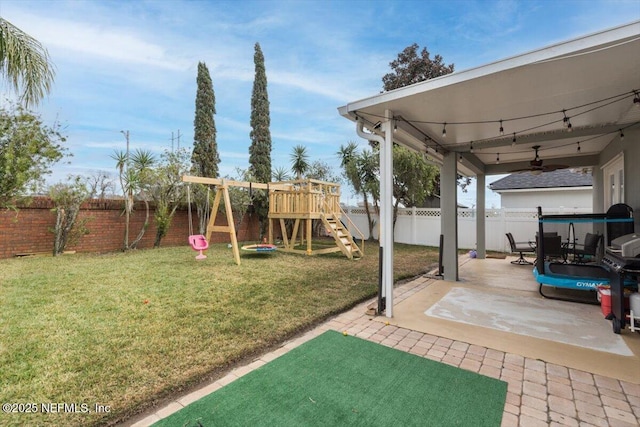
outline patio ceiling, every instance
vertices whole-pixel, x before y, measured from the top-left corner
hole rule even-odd
[[[562,164],[574,167],[591,167],[599,164],[599,153],[622,131],[640,128],[640,103],[634,103],[634,98],[640,97],[640,20],[632,23],[540,49],[483,66],[455,73],[350,103],[338,109],[340,114],[354,121],[361,120],[372,132],[376,123],[385,120],[385,111],[390,110],[396,120],[395,142],[421,152],[428,148],[429,155],[438,163],[444,150],[459,153],[463,160],[458,164],[459,172],[467,176],[500,174],[527,167],[534,156],[533,146],[540,145],[539,155],[545,165]],[[571,124],[571,133],[564,125],[565,114]],[[500,120],[505,134],[500,136]],[[446,138],[441,134],[446,122]]]

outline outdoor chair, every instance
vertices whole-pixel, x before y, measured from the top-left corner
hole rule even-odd
[[[562,242],[562,237],[558,235],[543,235],[543,244],[541,248],[538,242],[538,236],[536,236],[536,244],[540,251],[545,251],[542,255],[545,260],[553,261],[562,260],[562,262],[566,262],[567,256],[567,248]]]
[[[534,250],[528,242],[515,242],[515,241],[511,233],[505,233],[509,241],[510,247],[512,253],[519,253],[519,258],[510,262],[513,264],[522,265],[531,265],[534,263],[527,261],[524,257],[523,253],[533,254]]]
[[[578,263],[584,263],[591,260],[596,258],[597,250],[600,243],[603,237],[603,235],[598,234],[586,233],[585,239],[583,245],[576,244],[574,250],[574,261]]]

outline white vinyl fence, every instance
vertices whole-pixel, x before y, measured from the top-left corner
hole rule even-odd
[[[505,234],[510,231],[517,242],[532,240],[538,230],[537,209],[486,209],[485,225],[486,229],[485,238],[487,250],[509,252],[510,248]],[[441,214],[440,209],[428,208],[408,208],[399,210],[394,232],[394,242],[439,247],[439,237],[441,233]],[[458,209],[458,248],[472,249],[476,248],[476,209]],[[364,235],[365,239],[369,238],[369,230],[366,213],[363,207],[344,208],[345,213]],[[592,213],[591,209],[578,209],[570,209],[544,210],[543,215],[562,214],[579,214]],[[379,220],[372,207],[372,217],[375,222],[373,235],[377,240],[379,231],[378,226]],[[359,234],[350,226],[350,230],[355,238]]]

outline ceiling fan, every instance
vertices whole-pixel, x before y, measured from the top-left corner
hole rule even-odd
[[[551,172],[556,170],[568,168],[570,166],[566,165],[555,164],[549,165],[543,165],[543,160],[539,158],[538,151],[541,146],[537,145],[532,147],[535,151],[535,158],[528,163],[530,163],[530,167],[522,169],[512,170],[511,173],[515,173],[530,172],[535,175],[545,172]]]

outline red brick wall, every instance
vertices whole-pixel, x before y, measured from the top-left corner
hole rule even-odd
[[[9,258],[21,253],[44,252],[53,252],[54,234],[50,231],[55,225],[55,214],[51,200],[47,198],[36,198],[27,206],[20,206],[18,211],[0,210],[0,258]],[[111,200],[104,201],[93,200],[84,204],[78,216],[79,220],[87,218],[90,220],[85,224],[90,233],[81,237],[77,244],[69,246],[65,249],[80,252],[94,252],[98,253],[122,250],[124,238],[124,227],[123,202]],[[167,235],[161,241],[162,247],[188,245],[187,238],[189,234],[188,219],[188,212],[186,208],[176,212]],[[238,227],[239,215],[234,215],[236,223],[238,242],[244,241],[253,243],[259,239],[259,224],[256,215],[242,215],[242,222]],[[139,233],[145,218],[145,208],[143,203],[137,203],[130,220],[129,241],[133,241]],[[156,228],[153,217],[154,207],[151,205],[149,225],[137,248],[152,248],[155,240]],[[230,242],[229,235],[225,233],[212,233],[210,243],[219,243]],[[227,225],[226,216],[219,212],[216,221],[216,225]],[[197,233],[197,212],[193,208],[193,217],[194,233]]]

